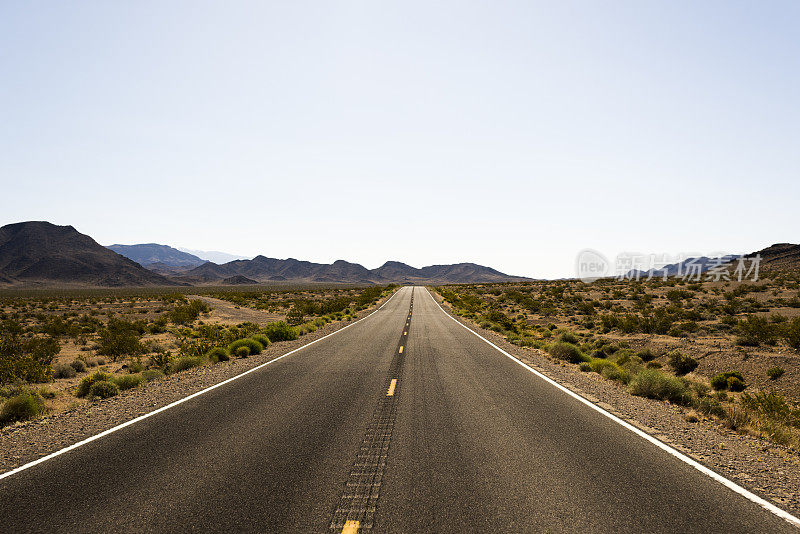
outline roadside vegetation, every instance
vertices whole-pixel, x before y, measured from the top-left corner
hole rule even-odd
[[[485,284],[436,287],[437,292],[452,306],[454,312],[504,336],[511,343],[537,350],[551,359],[614,382],[632,394],[686,407],[688,420],[702,415],[737,431],[759,435],[795,449],[800,448],[800,273],[782,272],[756,282],[688,282],[678,279],[639,281],[599,280],[590,284],[569,280],[503,284]]]
[[[22,295],[0,298],[0,426],[35,418],[53,410],[82,402],[109,398],[158,378],[205,365],[213,365],[260,354],[271,344],[294,340],[334,321],[352,321],[358,312],[369,307],[395,288],[391,287],[315,289],[298,288],[273,291],[214,291],[213,296],[243,306],[272,311],[277,320],[261,324],[251,323],[225,324],[212,320],[211,307],[202,300],[177,293],[103,294],[87,296],[85,291],[74,294]]]

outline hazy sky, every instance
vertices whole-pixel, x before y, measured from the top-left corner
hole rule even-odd
[[[663,253],[755,250],[775,242],[800,242],[800,2],[599,2],[375,2],[212,2],[159,0],[151,2],[1,2],[0,15],[0,224],[33,219],[71,225],[104,244],[153,242],[236,253],[329,262],[341,258],[375,267],[392,258],[415,266],[473,260],[513,274],[547,277],[573,276],[576,252],[589,246],[610,255],[622,250]]]

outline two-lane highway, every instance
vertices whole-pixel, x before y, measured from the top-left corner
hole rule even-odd
[[[374,314],[348,328],[232,382],[40,464],[0,480],[0,530],[4,532],[172,532],[195,531],[312,532],[794,532],[789,523],[550,384],[481,340],[444,313],[426,289],[405,287]]]

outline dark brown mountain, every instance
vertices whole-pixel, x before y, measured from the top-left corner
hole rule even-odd
[[[174,278],[190,283],[210,284],[221,283],[235,276],[242,276],[260,283],[266,283],[278,281],[312,283],[347,283],[356,284],[373,283],[377,284],[398,283],[474,283],[518,281],[526,278],[510,276],[491,268],[469,263],[461,263],[453,265],[435,265],[417,269],[401,262],[391,261],[376,269],[370,270],[359,264],[338,260],[332,264],[320,264],[291,258],[283,260],[258,256],[250,260],[238,260],[219,265],[209,262]]]
[[[59,226],[43,221],[31,221],[7,225],[0,228],[0,281],[5,281],[5,285],[75,285],[112,287],[150,285],[175,285],[169,279],[145,269],[138,264],[100,245],[90,237],[80,233],[71,226]]]

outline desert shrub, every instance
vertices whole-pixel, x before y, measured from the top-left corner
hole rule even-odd
[[[160,369],[165,372],[168,369],[173,358],[172,354],[170,352],[162,350],[154,354],[149,357],[149,366]]]
[[[52,377],[51,363],[60,350],[60,346],[57,341],[50,337],[42,338],[23,339],[14,331],[0,333],[0,384],[11,383],[16,381],[33,382],[49,382]]]
[[[98,371],[83,378],[79,383],[76,390],[76,395],[79,397],[83,397],[89,394],[92,386],[98,382],[112,380],[112,375],[104,371]]]
[[[302,324],[305,320],[305,313],[302,308],[297,306],[293,306],[287,313],[286,320],[288,324],[294,326]]]
[[[713,377],[710,382],[712,387],[716,390],[720,391],[728,389],[732,391],[740,391],[745,388],[739,389],[731,389],[730,379],[735,379],[734,387],[739,387],[740,383],[743,387],[744,383],[744,377],[739,371],[730,371],[728,372],[720,373]]]
[[[728,390],[735,392],[739,392],[744,390],[746,386],[744,381],[737,377],[732,376],[727,379],[728,385]]]
[[[85,361],[79,358],[77,358],[70,363],[70,365],[77,373],[81,373],[86,371],[87,367],[87,365]]]
[[[137,358],[127,364],[127,372],[133,374],[140,373],[144,370],[144,366],[141,362],[140,358]]]
[[[203,363],[203,359],[199,357],[193,356],[183,356],[172,361],[169,367],[169,372],[174,373],[180,372],[199,366]]]
[[[114,382],[106,380],[101,380],[92,384],[87,395],[91,398],[96,398],[105,399],[117,395],[119,392],[119,387]]]
[[[283,321],[278,321],[270,323],[262,329],[262,333],[266,335],[271,342],[276,342],[294,340],[298,338],[298,335],[296,330]]]
[[[721,418],[726,417],[726,411],[719,401],[710,397],[700,397],[694,404],[694,408],[707,415],[712,415]]]
[[[769,369],[768,369],[766,373],[768,377],[772,380],[775,380],[781,377],[784,373],[785,372],[783,368],[779,367],[774,367]]]
[[[257,341],[261,344],[263,348],[265,348],[270,345],[271,341],[270,340],[266,335],[260,334],[254,334],[250,336],[250,339],[253,339]]]
[[[263,345],[257,341],[253,339],[249,338],[241,339],[235,341],[228,346],[228,350],[232,353],[238,354],[237,350],[241,347],[246,347],[248,350],[248,355],[252,355],[259,354],[263,349]]]
[[[619,368],[616,363],[606,359],[595,359],[590,362],[591,370],[599,374],[602,374],[602,371],[606,368],[613,368],[619,371]]]
[[[558,338],[559,340],[567,343],[576,344],[580,341],[576,334],[572,332],[568,331],[562,333]]]
[[[670,365],[674,370],[677,375],[682,376],[692,371],[697,368],[698,362],[694,359],[677,351],[672,351],[668,356]]]
[[[645,349],[640,351],[639,351],[635,354],[644,362],[648,362],[652,361],[656,357],[654,353],[649,349]]]
[[[788,344],[795,349],[800,349],[800,317],[795,317],[784,325],[783,330],[783,336]]]
[[[44,400],[38,393],[27,391],[12,397],[5,402],[0,410],[0,424],[5,424],[32,419],[44,413],[45,409]]]
[[[679,404],[687,404],[691,399],[691,395],[689,390],[685,381],[677,377],[673,377],[653,369],[645,369],[633,378],[629,386],[629,390],[631,394],[639,396],[661,400],[667,400]]]
[[[646,366],[647,368],[658,369],[662,368],[662,364],[660,362],[656,361],[649,361],[651,362],[647,362]]]
[[[581,362],[579,365],[579,369],[584,372],[588,372],[593,371],[592,365],[588,362]]]
[[[147,369],[142,372],[141,375],[144,381],[147,382],[155,379],[164,376],[164,372],[159,369]]]
[[[143,351],[143,347],[140,341],[140,333],[134,324],[130,322],[117,319],[110,319],[107,327],[103,329],[99,332],[98,348],[98,354],[110,356],[115,360],[120,356],[138,354]]]
[[[193,299],[187,303],[177,305],[168,315],[170,321],[176,324],[188,324],[194,322],[200,315],[202,313],[211,311],[211,307],[209,305],[198,299]]]
[[[565,360],[571,363],[579,363],[589,361],[589,357],[583,354],[579,348],[575,345],[570,343],[559,341],[551,345],[549,349],[550,354],[559,359]]]
[[[76,371],[72,366],[64,364],[57,364],[53,366],[53,376],[56,378],[72,378],[77,375]]]
[[[725,425],[729,428],[733,430],[744,428],[749,422],[750,418],[746,410],[736,406],[733,406],[726,410]]]
[[[739,322],[738,326],[741,336],[737,338],[737,342],[741,341],[741,344],[747,346],[756,346],[762,343],[773,345],[776,341],[778,332],[780,327],[770,323],[766,318],[754,315],[748,315],[745,320]]]
[[[228,352],[225,348],[221,347],[215,347],[210,350],[206,355],[209,360],[215,363],[226,361],[230,360],[230,356]]]
[[[121,391],[137,387],[144,381],[144,377],[140,374],[127,374],[115,376],[112,383],[116,384]]]
[[[793,426],[800,426],[800,415],[799,410],[794,409],[786,402],[785,398],[777,394],[773,390],[769,392],[758,392],[754,394],[744,393],[741,398],[742,407],[749,412],[781,422],[781,423]]]
[[[722,372],[712,378],[710,382],[712,388],[716,390],[723,390],[727,389],[728,385],[727,378]]]

